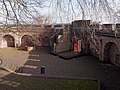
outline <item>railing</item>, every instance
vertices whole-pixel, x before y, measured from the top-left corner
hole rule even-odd
[[[95,31],[96,36],[97,35],[110,37],[115,37],[120,38],[120,32],[108,31]]]

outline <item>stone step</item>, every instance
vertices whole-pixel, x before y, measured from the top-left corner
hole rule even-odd
[[[7,63],[2,67],[5,69],[10,72],[14,72],[16,70],[16,66],[15,68],[14,65],[11,63]]]
[[[51,54],[57,56],[59,54],[57,52],[52,50],[53,51],[50,51]]]
[[[2,68],[6,66],[7,64],[7,63],[3,61],[3,62],[0,66],[0,68]]]
[[[13,71],[17,70],[16,69],[16,65],[11,63],[9,64],[11,64],[10,67],[7,67]]]
[[[19,73],[21,72],[21,70],[20,66],[18,66],[14,64],[10,63],[7,64],[10,64],[6,67],[9,69],[14,72]]]
[[[3,62],[0,66],[0,68],[2,68],[10,72],[22,73],[20,72],[22,72],[21,67],[12,63],[7,62],[3,61]]]
[[[23,69],[23,67],[17,67],[15,71],[17,73],[22,73]]]
[[[78,52],[69,51],[67,52],[59,53],[58,55],[59,57],[67,60],[68,59],[77,58],[75,57],[83,56],[85,54]]]
[[[5,62],[3,62],[0,66],[1,67],[5,67],[7,63]]]
[[[10,69],[11,65],[10,63],[7,63],[5,67]]]

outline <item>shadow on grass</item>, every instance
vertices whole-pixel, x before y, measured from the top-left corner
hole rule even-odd
[[[2,80],[1,78],[0,85],[1,86],[0,89],[3,90],[96,90],[98,89],[97,82],[97,81],[88,80],[72,79],[56,78],[46,78],[36,77],[28,76],[30,77],[25,76],[21,76],[13,74],[9,74],[11,75],[5,76]]]

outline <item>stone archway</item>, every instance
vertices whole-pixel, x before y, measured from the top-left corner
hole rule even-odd
[[[112,42],[109,42],[105,45],[104,50],[104,61],[106,62],[110,62],[116,65],[120,65],[120,52],[116,44]]]
[[[46,36],[42,38],[42,46],[49,46],[49,38],[50,37]]]
[[[33,44],[32,37],[29,35],[24,35],[21,39],[21,46],[32,46]]]
[[[7,47],[15,47],[15,40],[13,36],[9,35],[4,35],[3,38],[5,39],[7,43]]]

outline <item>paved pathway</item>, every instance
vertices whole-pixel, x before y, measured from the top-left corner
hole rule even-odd
[[[33,75],[37,75],[48,77],[61,77],[77,78],[88,79],[99,80],[103,85],[102,86],[102,90],[120,90],[120,68],[113,66],[113,65],[101,63],[98,59],[92,56],[86,56],[75,58],[69,60],[65,60],[58,57],[59,56],[54,56],[48,53],[47,49],[45,48],[40,48],[42,49],[37,49],[39,50],[28,52],[30,53],[25,55],[28,55],[27,60],[22,60],[21,61],[22,62],[24,61],[23,72],[24,73]],[[45,66],[45,74],[43,74],[41,75],[41,67],[44,66]],[[18,60],[20,59],[15,57],[16,61],[17,63],[17,59]],[[24,55],[19,56],[21,57],[24,57],[25,53]],[[105,85],[108,85],[108,87],[103,86]],[[111,87],[110,88],[110,89],[107,88]],[[19,62],[20,64],[20,60]],[[108,89],[105,89],[106,88]],[[113,88],[115,89],[112,89]]]

